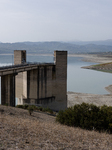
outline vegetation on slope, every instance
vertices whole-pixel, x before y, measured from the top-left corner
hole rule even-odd
[[[56,120],[62,124],[70,126],[79,127],[84,128],[82,129],[94,130],[92,129],[99,131],[106,131],[110,133],[112,133],[112,106],[109,106],[109,107],[105,105],[100,107],[96,106],[92,104],[83,103],[81,104],[74,105],[74,107],[69,108],[64,111],[60,111],[57,116]]]

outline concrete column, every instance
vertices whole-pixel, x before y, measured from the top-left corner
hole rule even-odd
[[[55,99],[57,102],[58,103],[56,107],[57,107],[58,111],[59,110],[67,108],[67,51],[55,51],[54,54],[56,69],[56,81],[55,85],[53,89],[54,89],[54,94],[56,97]]]
[[[7,104],[10,106],[15,106],[15,75],[13,74],[9,75],[7,75],[1,76],[1,103],[2,105]]]
[[[26,61],[26,50],[14,50],[14,65],[21,64],[25,63]]]
[[[27,72],[25,71],[26,72],[22,72],[18,73],[18,74],[15,79],[16,85],[16,98],[21,99],[21,97],[27,98]],[[26,50],[14,50],[14,65],[22,64],[21,65],[25,63],[26,63]]]

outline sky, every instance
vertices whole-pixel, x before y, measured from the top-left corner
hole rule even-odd
[[[0,41],[4,43],[8,42],[12,43],[16,42],[33,41],[31,42],[48,41],[66,41],[64,42],[73,41],[92,41],[112,39],[112,0],[0,0]]]

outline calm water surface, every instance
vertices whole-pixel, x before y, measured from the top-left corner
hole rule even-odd
[[[84,93],[102,94],[108,94],[108,93],[105,89],[105,87],[111,84],[112,84],[112,74],[108,73],[107,73],[86,69],[80,68],[83,66],[88,66],[96,63],[87,62],[83,62],[82,59],[83,58],[73,57],[68,57],[68,61],[67,72],[68,72],[67,77],[67,91],[79,92]],[[44,56],[32,55],[28,55],[27,60],[27,61],[34,62],[53,62],[53,56]],[[13,64],[13,55],[0,55],[0,66],[9,65]]]

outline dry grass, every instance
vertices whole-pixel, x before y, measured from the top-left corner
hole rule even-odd
[[[112,150],[112,135],[111,135],[104,133],[97,133],[99,132],[83,130],[79,128],[68,127],[63,125],[61,125],[55,122],[55,117],[45,114],[37,112],[34,112],[32,116],[29,116],[28,112],[29,111],[16,108],[7,107],[3,106],[0,106],[0,110],[1,108],[5,110],[2,115],[1,113],[0,116],[0,150],[6,149],[9,150],[15,149],[20,150],[24,150],[22,149],[29,150]]]

